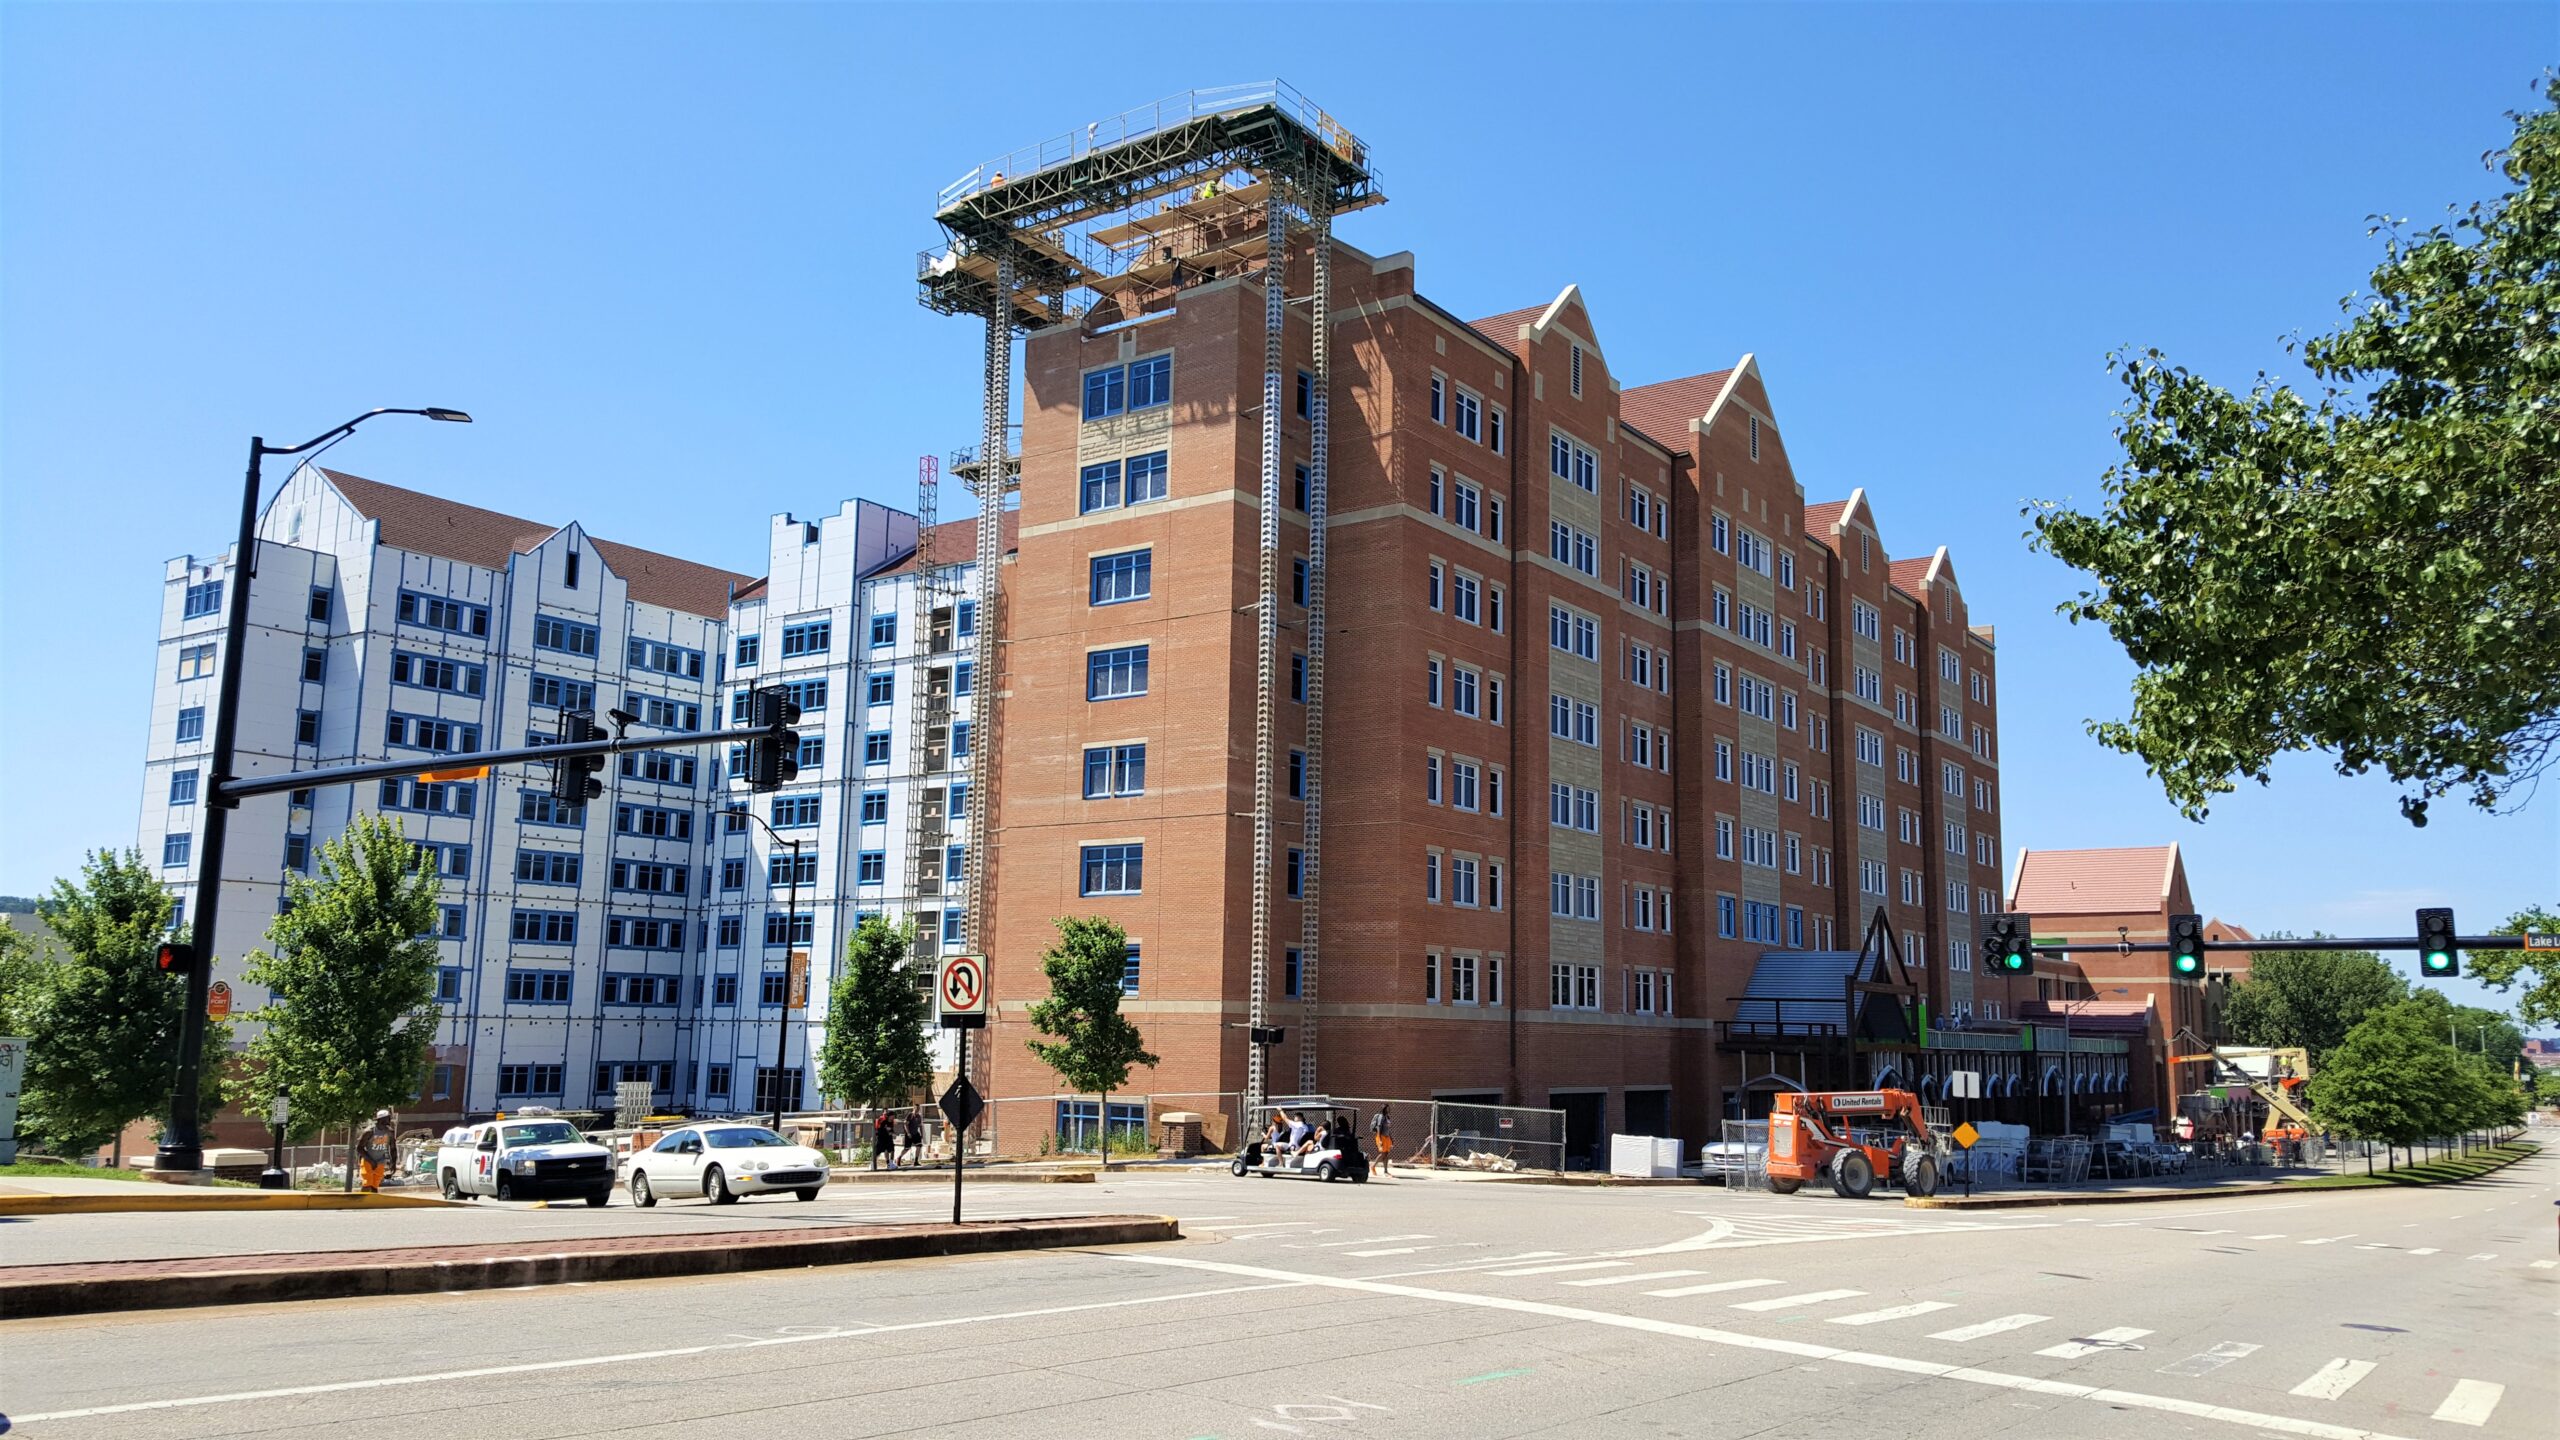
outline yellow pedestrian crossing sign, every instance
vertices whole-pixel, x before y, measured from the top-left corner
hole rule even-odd
[[[1967,1149],[1971,1148],[1979,1138],[1979,1131],[1968,1121],[1957,1126],[1952,1133],[1952,1137],[1956,1144]]]

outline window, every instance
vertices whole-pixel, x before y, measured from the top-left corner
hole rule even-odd
[[[1449,518],[1460,527],[1472,532],[1481,529],[1483,500],[1481,489],[1472,483],[1460,481],[1453,487]]]
[[[868,646],[873,649],[889,648],[896,643],[898,616],[893,612],[870,615],[868,623]]]
[[[599,631],[594,625],[538,614],[535,621],[534,642],[537,647],[560,650],[567,653],[591,657],[598,653]]]
[[[1089,652],[1087,698],[1091,701],[1133,697],[1146,694],[1148,689],[1149,649],[1144,644]]]
[[[735,1006],[738,1000],[739,976],[733,973],[715,976],[713,988],[713,1004],[723,1006]],[[713,1066],[715,1085],[725,1080],[726,1066]]]
[[[1289,753],[1288,776],[1288,794],[1291,799],[1304,799],[1306,791],[1306,776],[1307,756],[1303,750],[1292,749]]]
[[[176,678],[181,681],[212,676],[214,672],[214,656],[217,648],[211,643],[183,647],[178,653]]]
[[[1091,799],[1132,796],[1145,793],[1146,746],[1142,743],[1087,748],[1084,752],[1084,798]]]
[[[1442,897],[1442,853],[1434,848],[1425,852],[1424,897],[1427,903],[1439,903]]]
[[[1464,666],[1451,666],[1451,709],[1456,714],[1472,718],[1479,714],[1481,681],[1479,672]]]
[[[1284,872],[1284,893],[1290,899],[1302,898],[1304,866],[1302,850],[1292,847],[1286,850]]]
[[[544,674],[535,672],[529,680],[528,699],[531,704],[561,709],[593,711],[595,704],[595,689],[591,682]]]
[[[480,726],[427,717],[407,716],[394,713],[386,718],[386,744],[393,747],[416,749],[444,753],[470,752],[479,749]]]
[[[875,849],[858,852],[856,883],[862,885],[877,885],[885,883],[885,851]]]
[[[1573,654],[1583,659],[1596,661],[1598,646],[1598,625],[1596,619],[1560,604],[1551,603],[1550,643],[1553,648]]]
[[[1452,407],[1452,427],[1461,437],[1471,441],[1482,441],[1482,403],[1478,397],[1461,388],[1456,390]]]
[[[168,803],[172,805],[191,804],[196,801],[199,781],[199,771],[193,768],[171,772]]]
[[[392,683],[451,693],[476,696],[484,693],[485,671],[483,666],[434,657],[395,652],[392,658]]]
[[[475,812],[475,787],[468,783],[431,783],[394,778],[381,781],[379,801],[382,808],[469,816]]]
[[[890,732],[885,730],[872,730],[865,733],[863,739],[863,764],[867,767],[887,764],[891,758],[890,741]]]
[[[888,817],[888,793],[884,790],[865,791],[860,799],[859,824],[885,824]]]
[[[1093,420],[1123,413],[1127,407],[1127,373],[1125,367],[1116,365],[1084,375],[1083,419]]]
[[[781,655],[786,658],[827,653],[831,647],[831,620],[821,619],[786,625],[781,630]]]
[[[741,668],[752,667],[760,660],[761,635],[740,635],[735,642],[735,665]]]
[[[1303,557],[1291,557],[1292,574],[1291,603],[1304,608],[1308,602],[1308,561]]]
[[[573,944],[576,938],[577,916],[574,912],[561,912],[518,909],[511,913],[511,938],[514,942],[559,945]]]
[[[1550,876],[1550,912],[1552,917],[1590,921],[1598,920],[1598,877],[1557,872]]]
[[[1168,462],[1166,451],[1086,466],[1081,471],[1080,511],[1085,513],[1140,504],[1166,498]]]
[[[1476,762],[1453,759],[1449,764],[1449,797],[1451,806],[1455,809],[1472,812],[1480,809],[1479,792],[1481,769]]]
[[[1737,534],[1736,557],[1738,564],[1765,576],[1770,574],[1772,566],[1772,551],[1767,541],[1752,531],[1743,528]]]
[[[814,793],[792,796],[778,796],[773,800],[770,824],[777,829],[816,826],[819,822],[820,796]]]
[[[1880,612],[1862,600],[1852,600],[1852,628],[1855,633],[1869,640],[1881,640]]]
[[[515,870],[516,880],[522,884],[577,886],[581,880],[583,862],[580,853],[525,849],[517,852]]]
[[[1435,374],[1430,377],[1429,388],[1429,416],[1434,423],[1446,423],[1446,382],[1440,375]]]
[[[307,612],[308,619],[325,623],[330,620],[333,612],[334,590],[328,586],[314,586],[310,588]]]
[[[1550,523],[1550,554],[1552,559],[1590,577],[1597,577],[1597,536],[1557,519]]]
[[[1134,843],[1090,845],[1082,848],[1080,894],[1086,896],[1142,893],[1143,845]]]
[[[164,838],[163,858],[161,863],[165,866],[184,866],[191,860],[192,834],[187,832],[167,834]]]
[[[764,943],[768,948],[790,945],[807,945],[813,936],[814,916],[810,911],[791,914],[769,911],[764,918]],[[769,997],[764,1003],[772,1005],[777,1000]]]
[[[1598,458],[1595,452],[1558,432],[1551,431],[1550,454],[1551,473],[1557,478],[1568,479],[1579,488],[1596,493],[1597,485]]]
[[[197,742],[203,738],[204,710],[201,706],[183,708],[178,714],[174,739],[179,743]],[[316,741],[316,729],[312,740],[304,743]]]
[[[1551,967],[1550,1009],[1598,1010],[1600,1006],[1600,971],[1597,965],[1554,963]]]
[[[398,594],[396,612],[400,622],[453,633],[487,636],[489,612],[485,607],[405,590]]]
[[[1098,606],[1122,603],[1151,597],[1151,548],[1134,551],[1093,557],[1090,563],[1090,604]],[[1300,559],[1296,576],[1299,589],[1299,603],[1304,604],[1304,561]]]
[[[682,810],[632,804],[622,804],[616,806],[615,833],[662,839],[690,840],[692,813]]]
[[[531,1064],[511,1063],[498,1066],[498,1085],[500,1096],[513,1096],[559,1098],[563,1095],[565,1066],[557,1064]]]
[[[1426,755],[1424,792],[1427,803],[1437,805],[1443,802],[1442,776],[1443,758],[1435,752]]]
[[[1305,704],[1307,697],[1308,672],[1306,654],[1292,653],[1290,663],[1290,698],[1293,703]]]

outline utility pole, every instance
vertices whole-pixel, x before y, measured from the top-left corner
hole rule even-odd
[[[192,1175],[202,1170],[201,1124],[203,1049],[229,817],[239,798],[223,791],[233,778],[252,579],[256,568],[256,533],[263,457],[304,453],[335,442],[378,414],[410,414],[440,421],[470,423],[468,414],[441,406],[412,409],[376,408],[297,446],[272,448],[256,435],[251,440],[229,587],[200,844],[195,853],[193,934],[203,937],[195,949],[200,961],[189,968],[168,1123],[153,1168],[163,1174]]]

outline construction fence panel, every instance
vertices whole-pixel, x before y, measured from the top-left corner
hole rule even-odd
[[[1242,1129],[1242,1096],[1237,1092],[1115,1092],[1107,1097],[1059,1093],[994,1098],[973,1129],[973,1154],[992,1158],[1033,1159],[1049,1156],[1097,1156],[1107,1136],[1113,1158],[1157,1158],[1167,1155],[1214,1155],[1232,1153]]]
[[[1564,1111],[1558,1110],[1434,1101],[1427,1158],[1439,1168],[1561,1171],[1564,1167],[1565,1135]]]
[[[1382,1113],[1386,1116],[1392,1148],[1387,1160],[1390,1166],[1396,1163],[1424,1164],[1433,1130],[1433,1102],[1420,1100],[1338,1096],[1330,1097],[1334,1103],[1355,1112],[1361,1141],[1374,1163],[1378,1157],[1370,1139],[1377,1134],[1373,1121]]]
[[[1767,1190],[1767,1168],[1768,1122],[1764,1120],[1728,1120],[1723,1122],[1721,1141],[1705,1147],[1700,1156],[1701,1171],[1710,1176],[1720,1176],[1727,1189],[1758,1192]]]

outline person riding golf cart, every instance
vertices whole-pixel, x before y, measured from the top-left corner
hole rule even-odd
[[[1371,1162],[1360,1141],[1360,1118],[1354,1109],[1317,1097],[1282,1098],[1250,1111],[1244,1142],[1230,1166],[1234,1176],[1255,1174],[1329,1181],[1340,1178],[1363,1184],[1369,1177]]]

